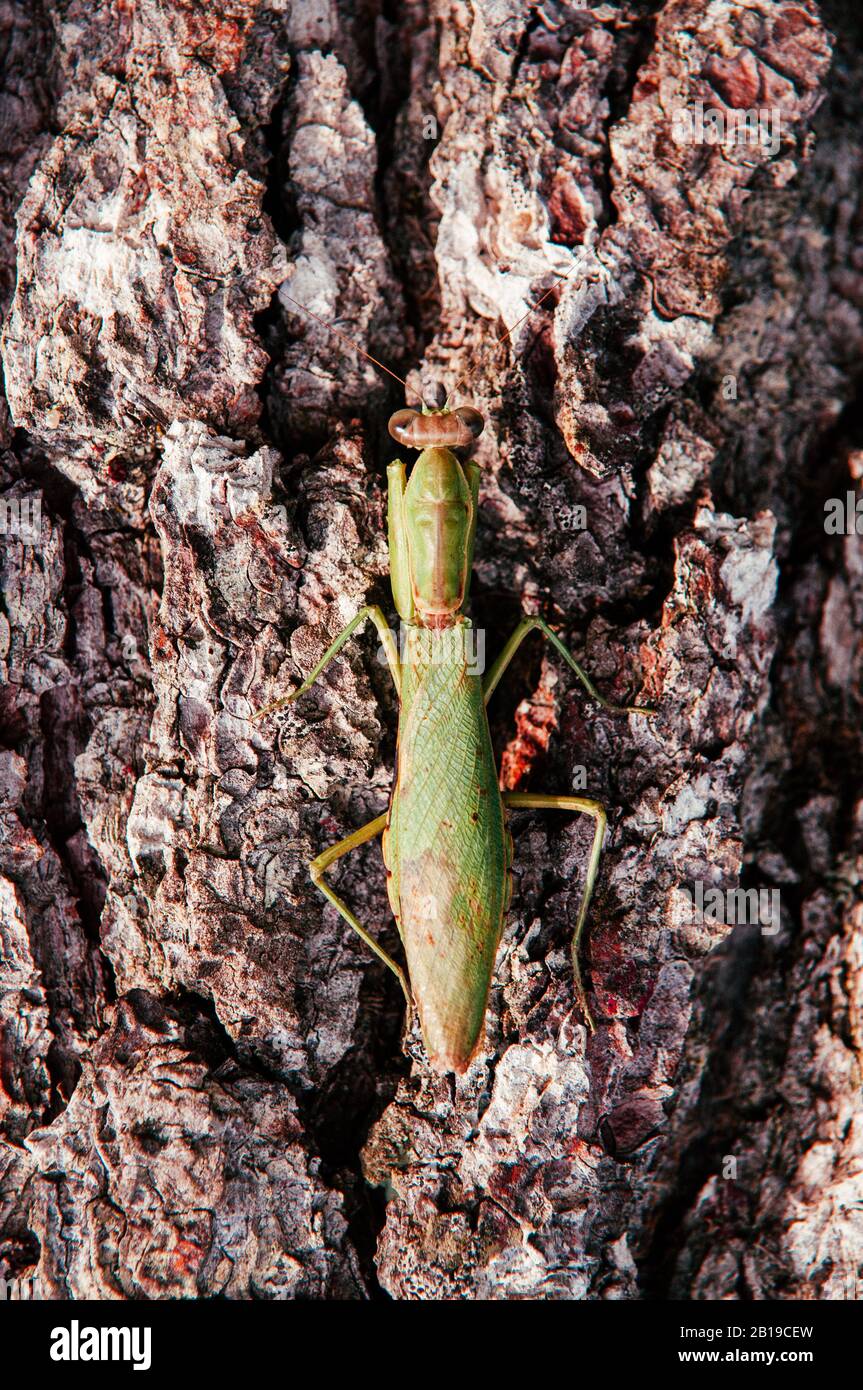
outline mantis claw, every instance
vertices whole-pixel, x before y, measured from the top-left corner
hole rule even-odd
[[[596,1033],[596,1025],[590,1010],[584,990],[579,980],[575,989],[576,1003],[582,1011],[587,1028],[590,1033]]]
[[[652,718],[656,716],[658,712],[656,709],[650,707],[634,706],[627,706],[623,708],[622,712],[639,715],[648,718]]]

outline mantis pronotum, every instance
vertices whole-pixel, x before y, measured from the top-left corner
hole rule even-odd
[[[527,634],[539,629],[572,669],[592,699],[613,713],[651,713],[638,706],[615,707],[603,699],[558,636],[539,616],[522,619],[483,680],[469,661],[471,622],[465,614],[476,530],[480,469],[470,456],[485,422],[470,405],[449,410],[451,395],[442,406],[399,410],[389,421],[389,434],[404,447],[420,451],[409,475],[399,459],[388,466],[388,545],[393,599],[408,636],[402,657],[381,608],[364,606],[339,634],[298,690],[258,712],[258,719],[291,703],[309,689],[351,636],[368,619],[376,626],[400,701],[396,774],[388,810],[325,851],[309,865],[312,880],[348,923],[398,977],[410,1010],[415,1002],[430,1063],[437,1070],[463,1072],[479,1047],[498,945],[511,892],[512,841],[504,820],[507,808],[554,809],[588,814],[595,820],[595,831],[572,942],[575,993],[592,1027],[580,975],[578,948],[599,866],[607,815],[600,801],[582,796],[500,792],[485,706]],[[389,898],[406,956],[407,973],[380,946],[324,877],[335,860],[381,834]]]

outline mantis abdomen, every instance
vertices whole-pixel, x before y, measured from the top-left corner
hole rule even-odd
[[[481,1039],[489,989],[511,887],[511,843],[498,784],[480,677],[470,668],[470,623],[464,618],[456,626],[438,629],[409,626],[403,676],[396,776],[383,843],[390,900],[403,944],[431,1065],[444,1070],[463,1070]]]

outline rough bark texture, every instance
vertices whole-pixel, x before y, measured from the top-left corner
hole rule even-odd
[[[6,392],[1,479],[4,502],[42,501],[37,544],[8,529],[2,540],[0,764],[0,1275],[35,1275],[46,1296],[402,1298],[842,1298],[858,1290],[863,1258],[861,701],[863,694],[863,562],[860,538],[826,533],[823,505],[863,475],[863,254],[860,14],[852,0],[634,0],[588,7],[508,0],[392,5],[276,0],[0,0],[2,172],[0,271]],[[507,787],[569,792],[581,767],[612,818],[584,961],[598,1030],[590,1036],[574,1003],[568,950],[593,826],[558,814],[515,816],[515,893],[492,994],[486,1049],[461,1081],[430,1074],[416,1030],[402,1043],[399,987],[308,883],[308,859],[385,808],[394,753],[395,702],[371,638],[359,639],[299,706],[260,726],[248,715],[292,688],[364,600],[391,606],[385,579],[385,420],[399,392],[293,302],[339,327],[411,381],[461,379],[487,419],[473,612],[493,655],[524,610],[555,622],[609,698],[653,702],[655,720],[611,720],[535,638],[514,664],[493,703],[493,733]],[[780,146],[677,143],[673,113],[695,105],[780,110]],[[694,883],[781,889],[780,931],[690,922],[683,888]],[[396,949],[377,846],[338,868],[339,892]],[[556,275],[569,277],[502,342]]]

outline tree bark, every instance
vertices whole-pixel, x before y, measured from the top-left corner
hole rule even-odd
[[[830,532],[824,504],[853,492],[863,471],[859,378],[863,332],[860,15],[849,0],[625,0],[618,6],[480,0],[359,6],[322,0],[147,0],[95,7],[84,0],[0,0],[5,189],[0,204],[4,371],[0,762],[0,1277],[35,1277],[43,1297],[829,1299],[856,1296],[863,1264],[861,1066],[863,805],[858,796],[863,688],[863,566],[858,535]],[[373,640],[358,638],[298,706],[260,725],[249,715],[295,687],[357,607],[379,601],[391,615],[385,535],[386,416],[404,401],[394,386],[299,303],[409,381],[455,386],[486,415],[473,611],[491,659],[525,611],[553,622],[610,700],[653,704],[653,720],[609,718],[538,638],[523,648],[490,707],[505,787],[600,796],[612,816],[583,959],[597,1031],[575,1007],[569,949],[593,825],[552,812],[514,815],[515,883],[480,1055],[463,1079],[430,1072],[416,1025],[403,1038],[400,988],[308,882],[307,861],[387,807],[398,710]],[[341,861],[337,888],[389,949],[398,952],[377,844]],[[775,921],[737,925],[692,916],[693,885],[780,893]],[[674,123],[695,111],[760,113],[759,138],[712,143]]]

